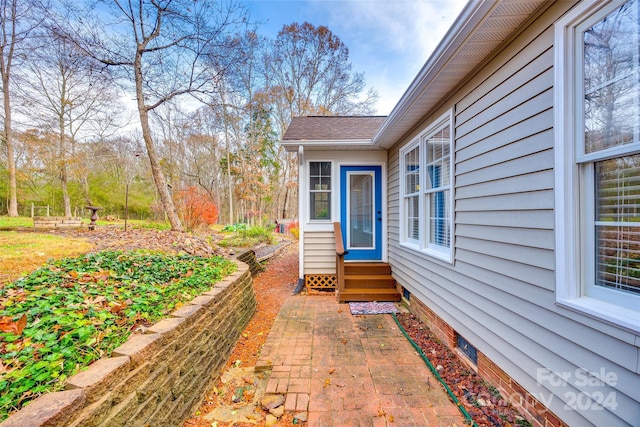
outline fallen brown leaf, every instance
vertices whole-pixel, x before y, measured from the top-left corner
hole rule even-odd
[[[0,331],[5,332],[13,333],[17,335],[21,335],[25,327],[26,327],[27,319],[25,314],[23,314],[18,321],[13,321],[13,318],[10,316],[2,316],[0,319]]]

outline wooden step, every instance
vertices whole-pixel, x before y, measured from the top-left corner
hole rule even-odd
[[[391,268],[389,264],[380,262],[355,262],[353,263],[345,263],[344,266],[345,275],[391,275]]]
[[[339,293],[338,298],[339,302],[360,302],[383,301],[391,301],[395,302],[400,301],[401,297],[399,292],[394,288],[384,288],[380,289],[347,289],[344,291]]]
[[[383,288],[387,287],[395,289],[395,279],[390,275],[371,275],[373,274],[357,275],[349,274],[344,276],[345,287],[346,289],[359,288]]]

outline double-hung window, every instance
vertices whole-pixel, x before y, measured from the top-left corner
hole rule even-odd
[[[313,161],[309,163],[310,201],[310,220],[331,220],[331,193],[332,189],[331,174],[332,164],[328,161]]]
[[[640,331],[640,0],[585,3],[579,4],[556,24],[556,102],[556,218],[557,230],[556,291],[559,304],[636,332]]]
[[[451,243],[452,229],[451,146],[452,142],[451,113],[447,113],[422,132],[417,138],[400,151],[402,204],[402,229],[401,243],[406,246],[448,261],[452,259]]]
[[[420,185],[420,147],[418,143],[417,145],[404,155],[404,165],[403,169],[405,173],[404,200],[406,225],[405,226],[405,239],[419,245],[420,241]]]

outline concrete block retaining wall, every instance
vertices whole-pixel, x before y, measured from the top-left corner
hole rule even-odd
[[[162,320],[147,329],[145,333],[135,333],[108,358],[97,360],[88,369],[68,378],[65,391],[51,393],[41,396],[3,422],[0,427],[49,426],[178,426],[196,410],[224,366],[240,334],[255,312],[256,302],[250,270],[247,264],[238,261],[238,270],[220,282],[210,291],[204,293],[173,312],[170,317]]]

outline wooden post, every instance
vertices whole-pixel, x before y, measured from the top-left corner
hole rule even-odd
[[[336,266],[337,286],[336,297],[340,300],[340,293],[344,291],[344,258],[345,252],[342,237],[341,224],[338,222],[334,222],[334,234],[336,254]]]

